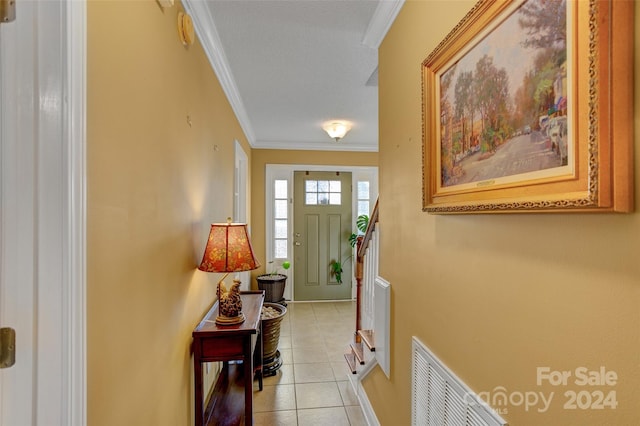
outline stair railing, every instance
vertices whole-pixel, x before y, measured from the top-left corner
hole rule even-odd
[[[358,332],[364,328],[371,329],[373,325],[373,310],[374,302],[373,298],[374,284],[374,280],[378,273],[378,264],[379,260],[378,249],[377,227],[378,221],[378,200],[377,200],[369,220],[368,226],[364,236],[358,237],[357,243],[356,266],[356,318],[355,343],[361,343],[361,337]],[[363,325],[363,316],[366,321]]]

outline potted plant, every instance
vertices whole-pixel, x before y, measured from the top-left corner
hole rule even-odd
[[[352,248],[356,248],[355,247],[357,243],[358,237],[362,236],[366,231],[368,226],[369,220],[369,216],[364,214],[357,216],[356,222],[357,232],[353,233],[349,236],[349,241]],[[331,275],[335,276],[337,282],[342,284],[343,263],[353,257],[353,253],[346,258],[342,260],[332,260],[330,264]]]
[[[343,266],[343,261],[340,261],[332,260],[330,264],[331,271],[331,275],[335,276],[337,282],[341,284],[342,284],[342,277],[343,269],[342,264]],[[343,260],[345,261],[352,257],[353,256],[350,256]]]
[[[356,222],[357,232],[350,235],[349,240],[351,247],[355,247],[357,242],[357,238],[365,234],[368,227],[369,220],[369,216],[365,214],[357,216]]]
[[[261,275],[256,278],[258,283],[258,288],[265,291],[265,302],[278,303],[286,307],[283,296],[286,283],[287,275],[278,272],[278,268],[276,267],[273,272]],[[281,266],[284,270],[288,270],[291,265],[289,261],[286,260],[282,262]],[[274,263],[273,261],[268,263]]]

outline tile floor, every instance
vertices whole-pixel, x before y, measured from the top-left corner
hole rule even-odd
[[[278,346],[284,363],[275,376],[265,378],[263,391],[257,391],[257,381],[254,387],[254,426],[359,426],[367,423],[348,379],[349,372],[343,355],[352,339],[355,323],[355,303],[350,301],[343,302],[325,302],[303,303],[288,302],[287,313],[281,324],[281,334]]]

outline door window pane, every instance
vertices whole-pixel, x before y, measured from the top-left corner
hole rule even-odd
[[[318,204],[322,205],[326,205],[329,204],[329,194],[327,193],[318,193]]]
[[[370,214],[370,181],[357,181],[357,216]]]
[[[274,257],[277,258],[282,259],[287,258],[287,241],[285,240],[275,240],[275,244]]]
[[[307,180],[305,184],[305,203],[308,205],[341,205],[341,181],[337,180],[327,181],[323,181]]]
[[[364,199],[368,200],[370,198],[369,193],[369,182],[367,181],[358,181],[357,186],[357,198],[360,199]]]
[[[288,204],[286,199],[284,200],[280,200],[276,199],[275,202],[275,218],[278,219],[286,219],[287,217],[287,210]]]
[[[288,183],[287,180],[275,180],[275,198],[278,199],[287,199],[288,197],[287,191],[288,187]]]
[[[369,205],[369,201],[365,201],[359,200],[357,206],[358,206],[357,210],[357,214],[358,216],[363,215],[369,215],[370,208]]]
[[[306,196],[306,204],[310,205],[314,205],[318,204],[318,194],[316,193],[307,193]]]
[[[276,239],[286,239],[287,237],[287,221],[285,218],[284,220],[280,219],[275,221],[275,230],[274,234]]]

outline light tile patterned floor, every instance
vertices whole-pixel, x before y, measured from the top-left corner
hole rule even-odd
[[[355,323],[355,303],[350,301],[340,302],[288,303],[287,314],[281,324],[281,334],[278,346],[284,363],[275,376],[265,378],[263,391],[257,391],[257,381],[254,387],[254,426],[365,426],[366,422],[356,396],[348,380],[349,371],[343,355],[352,339]]]

